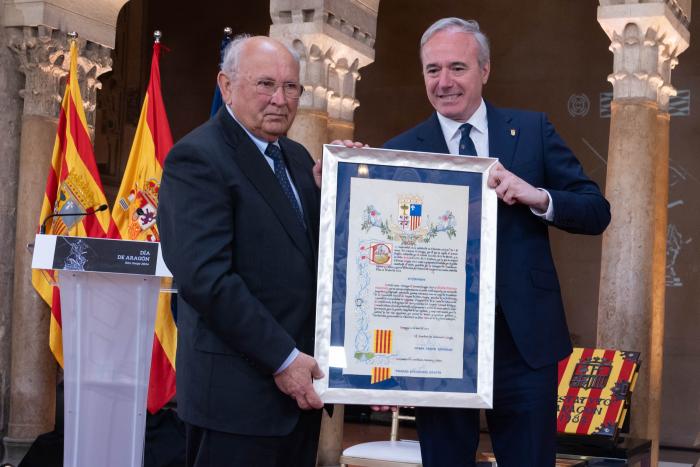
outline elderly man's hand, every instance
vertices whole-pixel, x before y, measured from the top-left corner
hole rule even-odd
[[[377,412],[386,412],[388,411],[395,412],[398,410],[398,406],[378,405],[374,405],[370,406],[372,411]]]
[[[300,409],[306,410],[313,409],[319,409],[323,407],[323,403],[313,388],[312,383],[313,379],[322,379],[324,375],[314,358],[304,353],[300,353],[285,370],[274,376],[275,383],[280,390],[284,393],[295,399]]]
[[[314,180],[318,188],[320,189],[322,181],[322,160],[317,160],[312,170]],[[349,140],[334,140],[329,144],[336,145],[343,145],[349,148],[367,148],[370,146],[360,142],[356,142]]]
[[[348,148],[368,148],[369,146],[368,144],[364,144],[361,142],[354,141],[348,140],[334,140],[329,144],[336,145],[343,145],[347,147]]]
[[[488,186],[494,188],[499,199],[509,205],[513,205],[517,203],[526,205],[538,211],[543,212],[547,211],[549,204],[549,198],[547,193],[534,187],[507,170],[498,162],[491,168],[488,179]]]
[[[320,187],[321,189],[322,177],[322,169],[323,163],[321,159],[320,159],[315,162],[315,163],[312,169],[312,172],[315,183],[319,189]]]

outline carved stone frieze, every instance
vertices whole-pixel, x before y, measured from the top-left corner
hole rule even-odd
[[[25,76],[25,87],[19,93],[24,100],[24,114],[45,116],[54,118],[58,115],[69,69],[69,45],[67,35],[63,32],[43,26],[36,27],[18,27],[8,28],[9,36],[9,46],[17,55],[19,62],[19,69]],[[78,78],[88,125],[94,128],[94,121],[97,90],[102,88],[98,76],[111,70],[111,49],[78,38],[79,55],[78,60]]]

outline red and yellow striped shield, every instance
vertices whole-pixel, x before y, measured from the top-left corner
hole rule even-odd
[[[381,382],[391,378],[391,369],[384,367],[373,367],[371,370],[371,384],[373,384]]]
[[[387,330],[375,329],[373,336],[373,349],[374,353],[379,354],[392,354],[392,343],[393,335],[392,330]]]

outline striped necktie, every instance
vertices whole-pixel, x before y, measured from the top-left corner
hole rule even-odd
[[[274,161],[274,173],[285,195],[288,199],[294,211],[296,216],[305,229],[305,223],[303,218],[303,214],[295,196],[287,173],[286,167],[281,149],[277,146],[271,143],[269,143],[264,153]]]

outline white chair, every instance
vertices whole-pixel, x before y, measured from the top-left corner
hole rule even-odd
[[[412,416],[400,415],[398,408],[392,415],[390,441],[383,441],[367,442],[352,446],[344,450],[340,458],[340,467],[345,467],[349,465],[367,467],[422,467],[422,462],[419,442],[411,440],[397,440],[399,420],[414,420]]]

